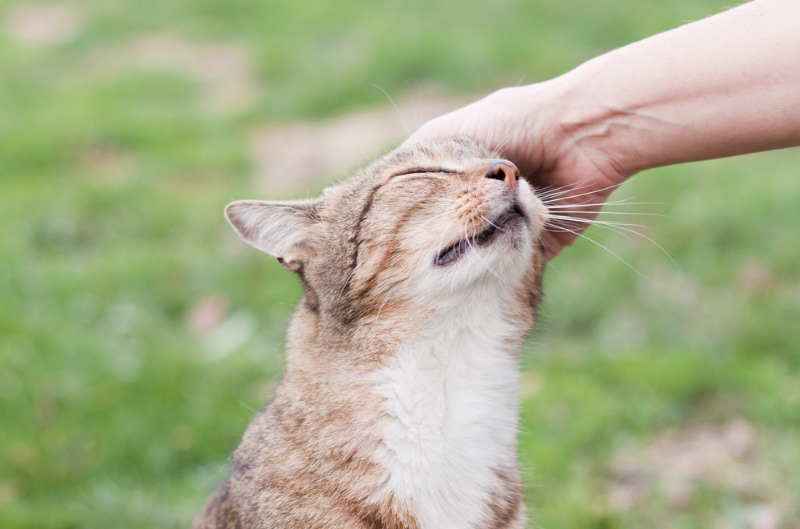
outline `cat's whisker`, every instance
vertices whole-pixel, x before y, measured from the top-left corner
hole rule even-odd
[[[552,184],[536,187],[537,194],[561,194],[565,192],[570,192],[587,188],[591,185],[590,182],[576,182],[576,183],[557,185]]]
[[[442,211],[437,214],[433,215],[429,218],[419,225],[421,229],[431,223],[437,223],[443,218],[445,218],[450,215],[450,211]]]
[[[380,320],[381,313],[384,307],[388,302],[391,298],[392,294],[393,293],[395,289],[392,288],[387,291],[381,304],[378,309],[376,318]]]
[[[641,224],[616,221],[601,220],[595,219],[589,219],[564,215],[551,215],[550,219],[557,221],[564,221],[584,224],[591,225],[595,225],[611,227],[644,228],[645,226]]]
[[[648,212],[635,212],[613,211],[602,210],[597,212],[600,215],[604,216],[608,215],[617,216],[646,216],[650,217],[654,216],[659,217],[665,217],[666,215],[658,213]],[[552,215],[557,214],[567,214],[584,215],[594,212],[591,210],[574,210],[564,209],[548,208],[548,212]]]
[[[590,225],[596,225],[612,227],[645,228],[640,224],[609,220],[595,219],[590,219],[582,217],[577,217],[569,215],[552,214],[549,216],[548,223],[549,226],[557,226],[559,222],[576,223]]]
[[[645,279],[647,278],[636,268],[618,254],[613,251],[606,246],[588,236],[583,233],[573,230],[567,228],[562,226],[558,226],[558,231],[560,231],[574,234],[578,237],[586,239],[604,250],[617,259],[622,263],[630,268],[634,273]]]
[[[582,183],[569,184],[558,186],[553,185],[549,186],[536,187],[536,193],[540,198],[549,200],[556,199],[587,189],[591,188],[591,183],[584,182]],[[573,195],[576,196],[583,196],[581,195]]]
[[[470,194],[471,196],[471,189],[464,181],[461,174],[457,173],[456,175],[457,181],[462,188],[463,191]]]
[[[628,240],[632,240],[629,234],[634,234],[651,241],[658,246],[658,244],[653,241],[648,237],[633,228],[642,228],[643,226],[635,224],[627,224],[597,221],[591,221],[584,219],[568,218],[570,219],[556,219],[559,220],[566,220],[566,224],[552,224],[547,226],[554,231],[570,231],[566,226],[581,225],[597,225],[610,230],[624,237]],[[580,229],[575,226],[576,231]]]
[[[346,277],[344,281],[338,297],[337,302],[339,301],[346,290],[356,271],[358,264],[355,265],[350,271]]]
[[[576,233],[558,222],[564,222],[582,225],[597,225],[611,230],[631,240],[628,234],[635,235],[644,239],[658,248],[673,264],[677,266],[673,258],[666,249],[651,237],[633,228],[645,228],[642,224],[629,223],[596,219],[589,219],[564,215],[550,215],[547,226],[552,232],[557,230]]]
[[[474,252],[472,252],[477,258],[488,272],[494,276],[499,277],[496,272],[491,266],[487,264],[486,260],[476,246],[474,240],[477,234],[469,235],[466,224],[463,226],[465,235],[464,239],[466,240],[468,247]],[[480,218],[484,220],[488,220],[481,215]]]
[[[621,183],[617,183],[602,188],[592,189],[586,192],[577,194],[569,194],[568,190],[565,189],[563,193],[555,192],[549,195],[545,194],[539,196],[546,196],[548,200],[545,200],[545,202],[555,199],[562,199],[560,200],[568,199],[570,200],[586,196],[590,196],[607,191],[615,189],[621,185]]]
[[[644,227],[639,224],[606,220],[585,218],[585,215],[595,213],[614,217],[629,216],[664,216],[657,213],[622,211],[602,211],[607,207],[621,207],[656,205],[660,203],[635,201],[632,197],[598,202],[576,200],[585,197],[591,197],[601,192],[615,189],[620,184],[614,184],[604,188],[582,192],[580,188],[586,186],[575,186],[571,189],[563,188],[552,191],[548,190],[537,190],[537,194],[547,207],[549,217],[546,229],[553,231],[562,231],[572,233],[587,239],[600,246],[623,262],[625,261],[605,247],[582,233],[583,229],[578,227],[596,225],[609,229],[626,237],[630,234],[643,238],[655,246],[674,263],[674,261],[669,252],[653,239],[637,230]]]
[[[465,239],[469,248],[472,248],[472,243],[471,238],[469,234],[468,228],[466,224],[462,224],[462,229],[464,236],[463,238]]]
[[[445,245],[444,241],[447,233],[450,228],[457,220],[458,219],[452,219],[442,230],[438,246],[441,252],[442,250],[440,249],[443,249]]]
[[[632,202],[628,199],[620,199],[622,200],[598,202],[554,203],[547,204],[548,209],[560,209],[573,207],[580,208],[606,207],[609,206],[631,206],[654,205],[662,205],[662,203],[654,202]]]
[[[393,107],[397,114],[404,128],[407,135],[409,136],[413,133],[399,108],[392,97],[388,93],[388,92],[381,87],[375,84],[371,85],[384,94]]]
[[[520,126],[508,133],[506,137],[498,144],[495,151],[498,156],[504,147],[521,132],[526,128],[524,126]],[[494,131],[490,132],[493,136]],[[491,137],[490,140],[494,140]]]
[[[492,221],[486,217],[480,214],[479,218],[484,221],[495,229],[499,231],[505,231],[503,228],[497,225]]]

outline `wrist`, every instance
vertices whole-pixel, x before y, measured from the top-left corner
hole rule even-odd
[[[619,67],[613,55],[604,55],[595,58],[551,81],[555,101],[554,110],[557,114],[556,121],[559,125],[557,132],[560,136],[558,141],[568,149],[580,152],[601,168],[605,168],[625,178],[652,166],[634,147],[638,132],[647,125],[638,113],[634,101],[620,97],[620,90],[607,90],[603,83],[605,73]]]
[[[532,172],[549,172],[555,170],[563,161],[578,158],[585,159],[612,181],[620,182],[645,167],[635,159],[631,150],[626,148],[630,141],[618,136],[630,125],[626,122],[632,117],[616,103],[599,95],[597,79],[604,67],[599,59],[593,59],[574,70],[550,80],[529,85],[504,89],[495,93],[498,102],[502,101],[511,121],[522,124],[524,140],[515,143],[528,146],[531,152],[526,153],[527,159],[538,161]]]

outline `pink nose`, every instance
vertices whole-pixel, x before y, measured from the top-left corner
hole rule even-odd
[[[519,176],[519,169],[512,163],[505,160],[494,160],[491,164],[486,176],[488,178],[501,180],[507,184],[511,189],[515,189],[517,185],[517,180]]]

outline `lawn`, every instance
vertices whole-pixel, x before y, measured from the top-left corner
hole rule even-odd
[[[430,89],[462,98],[554,76],[601,52],[723,8],[723,0],[657,2],[563,0],[559,1],[439,2],[168,0],[157,2],[82,0],[36,3],[0,0],[0,475],[0,527],[41,529],[186,527],[227,471],[226,461],[250,418],[267,400],[281,373],[285,324],[300,293],[297,283],[282,267],[240,243],[220,214],[227,201],[270,194],[256,174],[253,131],[300,121],[311,122],[407,99]],[[800,151],[789,150],[653,170],[638,176],[619,191],[645,238],[596,228],[551,264],[546,277],[546,302],[525,354],[521,450],[533,528],[799,529],[800,522]],[[297,192],[305,197],[339,174],[322,174]]]

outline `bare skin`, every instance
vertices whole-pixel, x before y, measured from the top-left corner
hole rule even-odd
[[[800,25],[800,3],[796,0],[756,0],[719,14],[637,42],[598,57],[557,78],[542,83],[499,90],[481,100],[424,124],[406,143],[463,134],[502,152],[537,186],[565,193],[562,204],[604,203],[614,188],[639,171],[655,167],[800,145]],[[570,232],[552,230],[543,234],[549,260],[577,238],[580,228]],[[600,208],[578,207],[580,217],[594,219]]]

